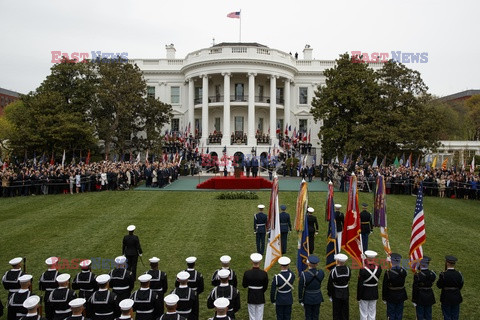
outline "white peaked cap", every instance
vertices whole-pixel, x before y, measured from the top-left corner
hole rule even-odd
[[[230,302],[227,298],[223,297],[222,298],[218,298],[214,301],[214,305],[216,308],[223,309],[228,307],[230,303]]]
[[[291,259],[287,257],[283,256],[278,259],[278,263],[283,266],[288,265],[291,263]]]
[[[157,263],[161,260],[157,257],[153,257],[149,259],[149,262],[152,263]]]
[[[86,302],[87,301],[83,298],[76,298],[69,302],[69,306],[73,308],[83,306]]]
[[[31,280],[33,278],[32,275],[26,274],[23,275],[18,278],[19,282],[27,282]]]
[[[225,279],[223,278],[228,278],[230,275],[230,271],[226,269],[222,269],[220,270],[219,270],[217,274],[218,274],[219,277]]]
[[[258,253],[252,253],[250,256],[251,261],[255,263],[260,262],[262,259],[262,255]]]
[[[59,283],[67,282],[70,278],[71,277],[70,274],[64,273],[65,274],[61,274],[56,277],[56,281]]]
[[[175,294],[168,294],[164,299],[165,304],[169,306],[172,306],[178,303],[179,299],[179,297]]]
[[[23,258],[19,257],[18,257],[11,259],[9,262],[10,265],[14,266],[20,264],[22,262]]]
[[[183,281],[189,279],[190,275],[189,273],[185,271],[182,271],[177,274],[177,278],[181,281]]]
[[[41,299],[40,298],[38,295],[32,295],[24,301],[23,306],[25,308],[29,310],[34,308],[35,307],[39,304]]]
[[[107,274],[102,274],[96,277],[96,279],[97,283],[99,284],[103,284],[107,283],[110,279],[110,276]]]
[[[220,257],[221,264],[222,263],[230,263],[231,259],[231,257],[227,255],[224,255]]]
[[[364,253],[367,258],[375,258],[377,256],[377,252],[370,250],[366,250]]]
[[[133,306],[134,302],[132,299],[123,299],[119,304],[120,309],[124,311],[130,310]]]
[[[189,257],[185,259],[187,263],[195,263],[197,259],[196,257],[192,256],[190,257]]]
[[[143,274],[138,277],[138,279],[141,283],[145,283],[151,280],[152,278],[153,277],[149,274]]]
[[[127,231],[134,231],[136,228],[136,226],[134,225],[130,225],[127,227]]]

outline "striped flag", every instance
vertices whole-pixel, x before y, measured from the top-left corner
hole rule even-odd
[[[306,217],[307,213],[308,203],[308,183],[302,180],[297,200],[296,211],[295,225],[294,227],[298,234],[298,240],[297,263],[297,270],[299,274],[307,268],[306,262],[308,258],[309,253],[308,232],[308,226]]]
[[[66,158],[65,150],[64,150],[62,158],[62,170],[64,167],[64,165]]]
[[[448,156],[442,163],[442,170],[446,170],[447,168],[448,160]]]
[[[228,18],[233,18],[240,19],[241,12],[239,11],[237,12],[232,12],[228,14],[227,15]]]
[[[363,265],[362,253],[363,251],[360,237],[361,229],[361,222],[358,202],[357,181],[355,174],[352,174],[350,178],[350,187],[348,197],[346,214],[345,215],[344,227],[342,235],[342,249],[346,251],[356,262],[359,265]]]
[[[390,261],[390,257],[391,251],[388,234],[387,221],[386,204],[386,200],[385,181],[383,175],[378,175],[376,179],[376,190],[374,202],[374,226],[380,227],[380,233],[384,250],[387,256],[387,260]]]
[[[475,170],[475,154],[472,159],[472,160],[470,168],[470,173],[471,173],[473,174]]]
[[[330,180],[328,187],[328,190],[326,214],[328,223],[327,243],[326,250],[326,269],[330,270],[336,265],[335,256],[338,252],[337,251],[338,249],[336,241],[336,226],[334,204],[334,193],[333,184]]]
[[[267,231],[269,231],[269,235],[268,244],[266,250],[264,270],[267,271],[274,265],[282,255],[281,250],[281,240],[279,211],[278,196],[278,177],[275,175],[271,192],[270,204],[267,225]]]
[[[416,262],[420,261],[423,257],[423,251],[422,246],[426,240],[426,236],[424,216],[423,203],[423,183],[421,183],[418,191],[416,203],[413,220],[410,244],[410,248],[409,252],[411,265],[412,270],[416,269],[417,263]]]

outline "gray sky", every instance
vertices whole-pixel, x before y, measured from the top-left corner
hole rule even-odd
[[[165,58],[165,44],[175,43],[177,58],[182,58],[190,52],[210,46],[214,37],[216,42],[235,42],[239,40],[239,20],[225,17],[229,12],[242,10],[242,42],[257,42],[282,51],[302,54],[305,44],[312,45],[314,59],[336,59],[339,54],[358,50],[366,53],[399,51],[406,52],[428,52],[428,63],[406,63],[409,68],[420,71],[432,94],[442,96],[469,89],[480,89],[480,18],[480,0],[459,0],[455,1],[433,0],[323,1],[208,0],[204,1],[100,0],[67,1],[51,0],[0,0],[0,87],[25,93],[37,88],[49,73],[52,56],[51,51],[74,52],[128,52],[128,58]]]

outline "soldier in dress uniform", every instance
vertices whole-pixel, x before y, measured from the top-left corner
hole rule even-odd
[[[262,210],[266,207],[262,204],[261,204],[256,207],[260,210],[259,211],[258,213],[254,215],[254,232],[256,235],[256,243],[257,253],[263,255],[265,248],[266,225],[268,219],[267,215]]]
[[[133,279],[137,278],[136,277],[136,272],[138,259],[139,255],[141,257],[143,252],[140,243],[138,236],[134,235],[134,230],[137,228],[133,225],[130,225],[126,228],[129,234],[124,236],[122,250],[123,255],[127,258],[128,267],[127,270],[131,271],[133,275]]]
[[[337,264],[331,271],[328,279],[327,288],[328,295],[332,303],[333,310],[332,314],[334,320],[349,320],[349,283],[351,276],[351,269],[345,264],[348,259],[348,256],[344,254],[336,254],[335,257]]]
[[[134,280],[132,272],[125,268],[126,260],[127,260],[125,256],[119,256],[115,258],[116,268],[110,271],[109,275],[110,277],[110,286],[112,290],[118,297],[118,301],[129,298],[134,287]]]
[[[72,311],[72,315],[65,319],[68,320],[90,320],[83,316],[83,312],[85,308],[86,299],[82,298],[77,298],[69,302],[69,305]]]
[[[276,316],[277,320],[290,320],[292,311],[293,299],[293,294],[292,292],[295,279],[295,275],[289,268],[291,260],[290,258],[282,256],[278,261],[281,267],[280,273],[275,275],[272,282],[270,293],[270,298],[271,302],[275,305],[276,311]]]
[[[12,259],[9,262],[12,268],[6,272],[2,278],[2,282],[5,289],[9,291],[8,295],[8,299],[15,292],[17,292],[20,288],[20,284],[18,280],[18,278],[24,274],[21,264],[23,260],[20,256],[16,258]]]
[[[195,305],[193,309],[193,313],[194,319],[198,319],[199,313],[199,295],[204,292],[204,279],[203,275],[199,271],[195,270],[195,265],[197,258],[193,256],[186,258],[187,268],[185,271],[190,274],[188,281],[188,285],[192,290],[196,292],[197,297],[195,301]],[[181,283],[178,281],[174,284],[177,286]]]
[[[404,301],[408,299],[405,287],[405,280],[407,276],[406,270],[401,265],[402,258],[400,254],[393,253],[389,256],[391,257],[392,268],[386,271],[384,275],[382,290],[382,299],[387,305],[387,318],[390,320],[401,320],[403,316]]]
[[[215,307],[214,303],[218,298],[222,297],[227,298],[229,302],[227,315],[232,319],[235,319],[235,313],[240,310],[240,294],[236,287],[230,284],[229,283],[230,271],[227,269],[222,269],[218,271],[218,276],[220,279],[221,283],[212,290],[207,300],[207,306],[210,310]]]
[[[231,317],[228,314],[228,309],[230,302],[227,298],[222,297],[217,299],[213,302],[213,304],[215,308],[215,315],[213,318],[209,318],[209,320],[231,320],[235,319]]]
[[[416,315],[418,320],[432,320],[432,305],[436,302],[434,293],[432,287],[436,279],[436,275],[434,271],[429,270],[429,264],[431,259],[427,256],[424,256],[420,262],[420,270],[414,275],[412,293],[412,301],[416,309]]]
[[[138,277],[141,286],[139,290],[135,291],[132,295],[131,298],[134,302],[133,310],[136,312],[136,320],[153,320],[157,319],[161,315],[160,310],[162,309],[163,301],[158,299],[158,295],[154,291],[149,288],[152,277],[150,274],[144,274]]]
[[[335,209],[335,220],[336,224],[337,246],[337,252],[341,252],[342,238],[343,229],[344,223],[344,214],[339,210],[343,207],[342,206],[341,204],[336,204],[334,205]]]
[[[70,274],[62,274],[56,277],[59,287],[53,290],[52,290],[50,294],[45,302],[45,308],[46,318],[49,320],[61,320],[65,319],[71,315],[71,310],[69,304],[69,302],[76,298],[76,294],[73,290],[69,288]]]
[[[321,292],[321,285],[324,278],[324,271],[316,268],[321,259],[314,255],[309,255],[307,262],[308,269],[302,272],[299,277],[299,301],[304,308],[305,312],[305,320],[318,320],[319,318],[320,306],[323,301],[323,296]]]
[[[381,269],[374,261],[377,255],[376,251],[368,250],[364,252],[366,258],[365,267],[359,270],[359,273],[357,287],[357,301],[359,301],[360,319],[363,320],[373,320],[376,316],[376,303],[378,299],[378,284],[381,274]]]
[[[167,312],[162,315],[158,320],[186,320],[188,319],[180,315],[177,311],[177,304],[179,301],[179,297],[175,294],[169,294],[164,298],[165,306],[167,310]]]
[[[120,304],[116,293],[112,291],[108,290],[110,278],[109,274],[102,274],[97,277],[96,281],[98,285],[98,290],[94,292],[90,298],[87,302],[87,308],[86,313],[88,317],[94,320],[111,320],[119,316],[120,312],[118,304]]]
[[[156,257],[153,257],[149,259],[151,269],[145,273],[152,276],[150,283],[150,289],[156,293],[157,293],[159,299],[161,303],[160,309],[159,311],[160,315],[164,313],[164,309],[163,302],[164,296],[168,289],[168,284],[167,277],[166,273],[158,269],[158,264],[160,259]]]
[[[367,210],[368,206],[366,203],[362,203],[362,207],[363,209],[360,214],[361,226],[361,237],[363,249],[364,252],[368,250],[368,238],[371,232],[373,232],[373,224],[372,217],[371,213]]]
[[[455,320],[459,318],[460,304],[463,301],[461,293],[464,283],[463,275],[455,269],[457,258],[454,256],[449,255],[445,257],[445,271],[440,273],[437,283],[437,287],[442,290],[440,298],[442,311],[445,320]]]
[[[250,255],[250,258],[253,266],[252,269],[245,271],[242,282],[242,287],[247,288],[248,286],[248,295],[247,299],[249,318],[251,320],[262,320],[264,311],[265,298],[264,294],[268,288],[268,274],[264,270],[260,269],[260,263],[262,259],[262,255],[258,253],[254,253]]]
[[[290,215],[286,212],[285,211],[287,207],[286,205],[281,205],[280,207],[281,211],[279,215],[280,221],[281,243],[281,248],[282,254],[286,254],[287,247],[287,243],[288,235],[289,231],[292,231],[291,221],[290,219]]]
[[[170,293],[177,295],[179,299],[177,303],[177,313],[182,316],[189,320],[198,320],[198,309],[194,310],[198,307],[198,301],[197,292],[193,288],[189,287],[189,283],[190,273],[186,271],[182,271],[177,274],[178,287],[177,287]],[[168,312],[168,306],[167,309]]]
[[[308,213],[307,218],[308,229],[309,237],[309,254],[313,254],[314,250],[315,241],[315,237],[318,233],[319,226],[318,225],[317,217],[313,215],[314,209],[310,207],[307,210]]]
[[[25,302],[27,298],[31,296],[31,285],[32,275],[25,274],[18,278],[21,288],[17,292],[13,293],[8,301],[7,307],[8,313],[7,320],[17,320],[27,315],[27,309],[23,307],[23,303]]]
[[[212,286],[216,287],[221,283],[219,275],[218,277],[218,272],[225,269],[226,270],[230,271],[229,279],[228,283],[234,287],[237,288],[238,283],[237,280],[237,276],[235,272],[230,267],[231,257],[227,255],[225,255],[220,257],[220,261],[222,265],[222,269],[217,269],[214,273],[211,280]]]
[[[121,301],[120,300],[119,306],[121,313],[120,317],[119,317],[114,320],[133,320],[133,309],[134,301],[131,299],[125,299]]]
[[[50,257],[44,261],[48,267],[46,271],[42,275],[39,280],[39,289],[45,292],[44,297],[45,302],[52,290],[58,287],[58,284],[56,280],[57,276],[59,275],[57,263],[58,263],[58,257]]]
[[[98,288],[97,283],[95,279],[96,275],[91,272],[91,265],[92,261],[88,259],[82,261],[79,263],[81,270],[74,278],[72,284],[72,290],[79,290],[79,297],[84,298],[88,301],[91,296]]]
[[[21,320],[46,320],[46,318],[43,318],[39,312],[41,298],[37,295],[32,295],[24,301],[23,306],[27,311],[27,315],[21,318]]]

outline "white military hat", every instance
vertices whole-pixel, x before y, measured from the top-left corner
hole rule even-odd
[[[138,280],[142,283],[144,283],[150,281],[152,278],[153,277],[149,274],[143,274],[138,277]]]
[[[23,302],[23,307],[29,310],[34,308],[35,307],[39,304],[41,299],[40,298],[38,295],[33,295],[29,297]]]
[[[97,283],[99,284],[103,284],[107,283],[110,279],[110,276],[107,274],[102,274],[96,277],[96,279]]]
[[[50,257],[45,260],[45,264],[49,265],[50,266],[56,264],[58,261],[59,260],[58,257]]]
[[[291,263],[291,259],[287,257],[283,256],[278,259],[278,263],[283,266],[288,265]]]
[[[120,309],[124,311],[130,310],[133,306],[134,304],[134,300],[130,299],[123,299],[119,304]]]
[[[33,278],[32,275],[26,274],[23,275],[18,278],[19,282],[27,282],[31,280]]]
[[[161,260],[157,257],[153,257],[149,259],[149,262],[152,263],[157,263]]]
[[[186,262],[189,263],[195,263],[197,259],[196,257],[192,256],[187,258],[186,257]]]
[[[83,306],[86,302],[87,301],[83,298],[77,298],[75,299],[74,299],[69,302],[69,306],[73,308],[78,307],[79,307]]]
[[[115,258],[115,262],[117,265],[121,265],[126,263],[126,257],[124,256],[118,256]]]
[[[260,209],[264,209],[265,207],[265,205],[261,204],[260,203],[257,207]]]
[[[11,259],[9,262],[10,265],[14,266],[20,264],[22,262],[23,258],[19,257],[18,257]]]
[[[307,211],[311,213],[315,212],[313,211],[315,210],[311,207],[308,207]]]
[[[344,254],[340,253],[334,256],[334,259],[340,262],[344,262],[348,260],[348,256]]]
[[[127,231],[134,231],[136,228],[136,226],[134,225],[130,225],[127,227]]]
[[[262,255],[258,253],[252,253],[250,256],[251,261],[255,263],[260,262],[262,259]]]
[[[342,206],[341,204],[340,204],[335,204],[334,207],[338,209],[343,207]]]
[[[219,270],[217,274],[218,274],[219,277],[225,279],[223,278],[228,278],[230,275],[230,271],[226,269],[222,269],[220,270]]]
[[[229,306],[230,302],[227,298],[223,297],[219,298],[217,298],[214,302],[214,306],[217,308],[222,309],[227,308]]]
[[[79,265],[81,265],[79,266],[83,269],[87,268],[91,265],[92,261],[88,259],[84,260],[82,260]]]
[[[175,294],[168,294],[164,299],[165,304],[169,306],[172,306],[178,303],[179,299],[179,297]]]
[[[64,273],[65,274],[61,274],[56,277],[56,281],[59,283],[61,283],[69,281],[70,277],[70,274]]]
[[[377,252],[376,252],[372,250],[366,250],[364,253],[367,258],[375,258],[377,256]]]
[[[188,280],[190,276],[190,274],[189,273],[185,271],[182,271],[177,274],[177,278],[181,281]]]
[[[220,257],[221,264],[222,263],[230,263],[231,259],[231,257],[227,255],[224,255]]]

